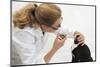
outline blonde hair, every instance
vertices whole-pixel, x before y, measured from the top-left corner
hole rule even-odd
[[[39,24],[51,25],[55,23],[54,22],[61,16],[61,11],[59,7],[53,4],[45,3],[41,4],[38,6],[37,4],[33,3],[29,4],[28,4],[19,10],[15,12],[15,14],[13,16],[13,23],[15,27],[18,27],[22,29],[26,26],[28,26],[32,27],[32,25]]]

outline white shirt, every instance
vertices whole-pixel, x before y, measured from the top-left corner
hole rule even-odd
[[[36,29],[27,27],[23,29],[21,29],[15,28],[12,33],[12,65],[17,65],[18,63],[18,65],[22,64],[20,65],[25,64],[23,65],[28,64],[41,64],[45,63],[42,56],[41,57],[40,52],[43,48],[44,46],[43,42],[44,44],[43,39],[43,35],[41,29]]]
[[[12,58],[11,56],[12,60],[12,65],[20,65],[35,64],[44,64],[45,62],[43,58],[44,58],[43,55],[42,53],[41,55],[41,51],[44,49],[45,45],[47,39],[45,38],[44,37],[40,28],[36,29],[35,28],[25,27],[26,28],[22,29],[17,28],[13,29],[12,34]],[[70,36],[68,35],[70,37],[74,38],[73,37],[73,33],[68,31],[67,29],[65,33],[67,34],[70,34]],[[64,28],[62,31],[64,32]],[[62,34],[61,30],[60,31]]]

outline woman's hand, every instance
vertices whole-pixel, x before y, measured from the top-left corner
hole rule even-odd
[[[57,50],[63,46],[66,39],[66,35],[60,34],[58,34],[54,42],[53,49]]]
[[[79,32],[76,32],[74,33],[75,39],[77,39],[78,42],[77,44],[83,44],[81,45],[82,46],[84,45],[85,39],[84,35]],[[77,37],[78,36],[78,37]],[[77,37],[77,38],[76,37]]]

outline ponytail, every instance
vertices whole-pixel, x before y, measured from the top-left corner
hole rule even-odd
[[[16,26],[22,29],[26,26],[29,25],[27,26],[33,27],[34,24],[34,26],[37,25],[41,25],[42,24],[51,26],[52,25],[53,25],[56,20],[61,17],[61,11],[59,7],[53,4],[48,4],[50,3],[46,4],[47,3],[41,4],[39,7],[37,4],[31,3],[33,4],[29,4],[25,6],[14,14],[13,19],[14,26],[16,27]]]
[[[32,25],[37,23],[36,18],[35,20],[35,16],[34,12],[35,14],[35,9],[36,9],[38,5],[33,3],[29,4],[28,4],[19,10],[15,12],[15,14],[13,16],[13,23],[15,27],[20,27],[18,28],[22,29],[26,26],[28,25],[28,26],[32,27]]]

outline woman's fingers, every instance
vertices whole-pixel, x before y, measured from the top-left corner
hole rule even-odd
[[[85,39],[84,39],[84,36],[82,34],[79,34],[76,36],[77,37],[76,40],[77,40],[79,45],[81,44],[82,47],[84,45]],[[79,36],[78,35],[79,35]],[[78,37],[77,36],[78,36]]]
[[[62,34],[58,34],[57,37],[57,38],[61,40],[62,39],[66,39],[66,35]]]
[[[77,42],[84,41],[84,38],[76,39],[79,41]]]
[[[84,35],[79,32],[75,32],[74,36],[77,37],[76,39],[79,41],[86,39],[84,38]],[[78,36],[78,37],[77,36]]]
[[[53,48],[58,49],[62,47],[63,46],[66,39],[66,37],[63,38],[59,35],[58,34],[55,40]]]
[[[85,41],[83,40],[78,43],[80,46],[80,43],[82,47],[83,46]]]

